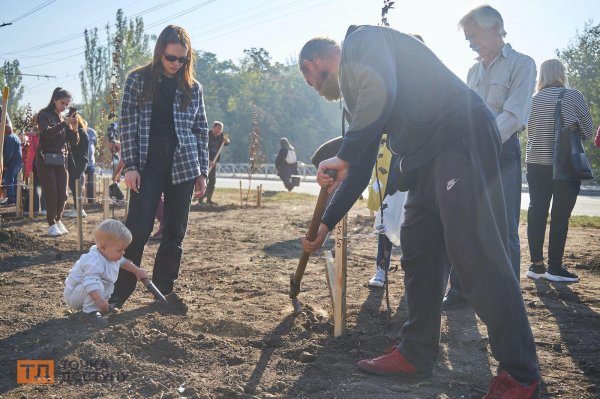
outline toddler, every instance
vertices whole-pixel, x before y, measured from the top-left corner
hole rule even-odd
[[[146,272],[123,257],[125,250],[132,241],[131,233],[124,224],[117,220],[107,219],[98,225],[94,235],[96,244],[91,247],[89,252],[81,256],[70,271],[65,281],[64,300],[70,306],[81,311],[82,320],[102,327],[108,325],[108,321],[101,314],[111,311],[108,301],[114,289],[114,284],[121,268],[134,274],[138,281],[148,277]]]

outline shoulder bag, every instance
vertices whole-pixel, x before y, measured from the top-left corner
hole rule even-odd
[[[581,139],[579,129],[574,126],[570,126],[562,127],[562,118],[561,114],[562,102],[566,89],[562,89],[556,103],[554,119],[554,149],[553,172],[553,180],[588,180],[593,178],[590,164],[586,156]]]
[[[65,157],[63,153],[57,153],[41,152],[41,153],[43,160],[44,165],[49,166],[63,166],[64,168],[65,162]]]

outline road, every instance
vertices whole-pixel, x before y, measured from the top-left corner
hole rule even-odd
[[[583,189],[577,200],[577,202],[572,214],[575,215],[600,216],[600,191],[592,192]],[[266,179],[252,179],[252,186],[253,190],[260,183],[263,187],[263,191],[284,191],[286,190],[281,181],[270,178]],[[239,181],[241,180],[243,189],[248,189],[248,181],[246,177],[241,178],[217,177],[216,187],[221,188],[239,188]],[[315,181],[302,181],[300,186],[295,188],[294,192],[306,193],[317,196],[320,188]],[[529,202],[529,195],[525,185],[522,194],[521,209],[527,209]]]

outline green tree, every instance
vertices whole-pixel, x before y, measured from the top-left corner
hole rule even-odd
[[[600,118],[600,24],[595,25],[587,21],[582,32],[576,34],[567,47],[561,50],[556,50],[557,56],[564,61],[568,71],[570,85],[582,92],[589,106],[596,125],[598,125]],[[600,150],[593,145],[593,140],[589,140],[584,146],[593,168],[596,170],[596,180],[598,180],[600,172]]]
[[[23,82],[18,60],[11,61],[5,61],[0,70],[0,83],[2,83],[2,87],[9,86],[8,111],[9,115],[16,114],[19,108],[19,102],[22,98],[24,93],[24,87],[20,84]]]
[[[105,104],[104,93],[107,81],[107,74],[109,63],[108,52],[106,47],[98,45],[98,29],[94,28],[92,31],[84,30],[85,48],[85,62],[80,73],[80,77],[83,100],[85,107],[84,114],[90,126],[98,126],[100,119],[101,110]]]

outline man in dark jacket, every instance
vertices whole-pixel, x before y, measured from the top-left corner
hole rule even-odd
[[[531,398],[536,390],[539,374],[534,343],[519,286],[512,271],[507,253],[508,232],[499,167],[501,143],[494,117],[479,97],[441,63],[427,47],[413,37],[385,27],[351,27],[341,48],[332,40],[319,38],[308,41],[300,53],[299,65],[307,83],[329,100],[342,98],[349,125],[338,155],[320,163],[317,179],[321,186],[337,189],[324,215],[315,241],[303,240],[304,248],[310,252],[320,247],[333,227],[348,211],[368,183],[382,132],[390,133],[390,148],[399,158],[398,165],[401,189],[408,190],[405,219],[401,235],[408,313],[399,345],[381,357],[361,361],[358,368],[375,374],[413,377],[431,375],[439,350],[442,301],[451,261],[461,277],[465,294],[478,315],[487,325],[492,352],[499,363],[501,373],[493,380],[487,397],[510,398]],[[324,172],[328,169],[337,170],[335,181]]]

